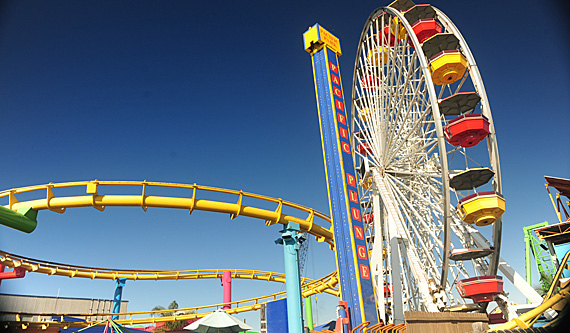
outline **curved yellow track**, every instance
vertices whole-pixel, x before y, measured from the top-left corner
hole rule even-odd
[[[229,214],[232,220],[240,215],[264,220],[266,225],[294,223],[299,223],[302,232],[306,232],[316,237],[317,241],[329,243],[330,248],[334,247],[332,227],[330,218],[322,213],[310,208],[280,199],[245,192],[191,184],[185,184],[139,181],[101,181],[95,180],[41,185],[10,189],[0,192],[0,198],[7,197],[10,203],[4,206],[14,210],[24,207],[31,207],[36,210],[49,210],[64,214],[67,208],[82,207],[93,207],[102,211],[108,206],[127,206],[140,207],[146,211],[148,207],[188,209],[190,214],[195,210],[209,211]],[[75,266],[53,263],[27,258],[0,251],[0,264],[10,267],[22,267],[31,272],[72,277],[107,279],[126,278],[132,280],[168,280],[208,278],[220,278],[224,270],[153,271],[110,269]],[[220,308],[223,304],[210,305],[176,310],[180,312],[197,312],[195,313],[161,317],[141,318],[133,318],[133,316],[149,315],[153,316],[170,310],[125,313],[117,314],[129,318],[116,322],[129,325],[192,319],[203,317],[215,309]],[[303,279],[304,297],[323,292],[338,296],[339,292],[336,287],[338,280],[336,271],[318,280]],[[236,313],[260,309],[263,303],[285,297],[285,291],[270,295],[234,302],[228,313]],[[281,282],[285,282],[285,274],[263,271],[231,270],[233,278],[241,278]],[[149,195],[152,188],[167,188],[188,189],[188,197],[170,197]],[[210,192],[236,195],[235,203],[199,198],[203,192]],[[139,194],[99,194],[100,189],[111,187],[115,188],[140,187]],[[96,322],[89,317],[107,316],[112,314],[74,315],[86,318],[84,323],[48,323],[59,326],[84,326]],[[259,200],[276,204],[275,211],[243,204],[244,199],[249,200]],[[23,193],[33,193],[26,196],[37,196],[37,199],[21,201],[16,197]],[[65,188],[66,196],[57,196],[53,193]],[[295,216],[283,213],[283,208],[294,212]],[[73,191],[79,192],[75,195],[68,195]],[[75,314],[53,314],[59,316]],[[315,224],[315,217],[321,222]],[[29,315],[48,315],[46,314],[25,314]]]
[[[225,270],[221,269],[187,270],[180,271],[168,270],[131,270],[107,268],[99,268],[62,264],[24,257],[0,250],[0,264],[10,268],[21,267],[31,272],[79,278],[102,279],[108,279],[125,278],[131,280],[165,280],[221,278]],[[172,310],[149,311],[114,314],[109,313],[77,314],[70,313],[62,314],[17,313],[3,312],[7,314],[17,314],[21,316],[56,316],[60,317],[69,316],[84,318],[86,322],[55,322],[29,323],[34,326],[49,325],[62,327],[69,326],[85,326],[97,322],[98,318],[116,315],[128,317],[125,319],[116,321],[122,324],[132,325],[199,318],[224,305],[218,304],[175,310],[179,313],[187,312],[188,314],[161,317],[161,313],[172,313]],[[303,297],[308,297],[315,294],[324,292],[339,297],[339,290],[335,286],[339,283],[336,271],[318,280],[302,278]],[[286,297],[285,291],[279,293],[238,301],[232,302],[232,309],[226,311],[230,313],[238,313],[248,311],[257,310],[266,302]],[[230,269],[233,278],[260,280],[285,283],[285,274],[265,271],[236,269]],[[149,315],[152,317],[142,318],[134,318],[132,317]]]
[[[299,223],[302,232],[313,234],[319,242],[326,242],[332,247],[334,243],[331,221],[329,217],[322,213],[310,208],[280,199],[245,192],[191,184],[185,184],[139,181],[95,181],[86,181],[49,184],[10,189],[0,192],[0,198],[8,197],[9,204],[4,206],[14,210],[24,207],[31,207],[35,210],[49,210],[62,213],[68,208],[81,207],[93,207],[102,211],[109,206],[127,206],[142,207],[145,211],[149,207],[188,209],[190,213],[197,210],[225,213],[229,214],[231,219],[241,215],[264,220],[266,225],[283,224],[290,222]],[[168,188],[187,189],[188,197],[170,197],[149,195],[153,188]],[[200,199],[200,195],[206,192],[211,192],[236,195],[234,202],[229,202]],[[139,187],[139,194],[126,194],[122,195],[112,194],[98,194],[102,187],[107,188],[112,187],[116,188]],[[274,211],[242,204],[244,200],[254,199],[272,203],[277,206]],[[65,192],[76,191],[78,195],[66,196],[55,196],[54,191],[65,188]],[[23,193],[39,198],[33,200],[19,201],[16,196]],[[283,213],[283,208],[294,211],[297,216],[290,215]],[[321,220],[319,224],[315,223],[315,218]],[[298,217],[300,215],[308,215],[305,217]]]
[[[148,324],[181,320],[196,319],[203,317],[215,310],[221,308],[225,303],[216,304],[175,310],[176,312],[181,314],[161,317],[161,313],[172,313],[173,310],[166,310],[135,312],[119,313],[104,313],[82,314],[67,313],[62,314],[8,312],[2,312],[5,314],[14,314],[20,316],[54,316],[61,317],[62,322],[29,322],[28,324],[34,327],[38,327],[44,325],[48,326],[67,327],[75,327],[92,325],[101,319],[116,315],[127,318],[115,321],[124,325]],[[232,302],[230,304],[232,308],[227,310],[228,313],[232,314],[256,310],[260,309],[262,305],[270,301],[282,299],[286,297],[286,291],[282,291],[274,294]],[[319,280],[309,283],[304,286],[308,289],[303,292],[303,297],[307,297],[320,292],[327,292],[337,296],[339,295],[331,292],[338,281],[335,271]],[[85,319],[85,322],[63,322],[63,316],[70,316]],[[136,318],[137,316],[146,316],[145,318]]]
[[[190,270],[132,270],[109,268],[99,268],[64,264],[44,261],[25,257],[10,253],[0,250],[0,264],[10,268],[22,267],[28,272],[42,273],[49,275],[56,275],[69,277],[95,279],[105,279],[114,280],[120,278],[124,278],[130,280],[173,280],[196,279],[217,279],[223,276],[224,271],[230,271],[233,279],[241,279],[258,280],[274,282],[285,283],[285,274],[274,272],[257,270],[235,269],[212,269]],[[336,283],[336,271],[322,278],[317,280],[302,277],[301,282],[304,292],[305,297],[318,293],[325,292],[335,296],[339,295],[338,288],[335,287]]]
[[[115,322],[124,325],[150,324],[154,323],[194,319],[198,319],[207,315],[213,311],[222,307],[225,303],[216,304],[190,308],[176,309],[176,313],[192,312],[196,313],[183,314],[161,317],[160,313],[172,313],[174,310],[144,311],[145,312],[111,313],[81,314],[65,313],[67,314],[45,314],[30,313],[2,312],[5,314],[15,314],[19,316],[58,316],[63,318],[63,316],[70,316],[85,319],[85,322],[29,322],[28,325],[35,327],[39,327],[43,325],[59,327],[73,327],[86,326],[94,324],[101,319],[94,318],[105,318],[116,315],[128,317],[126,319],[116,320]],[[260,309],[262,305],[270,301],[282,299],[286,297],[286,291],[260,297],[237,301],[230,303],[233,308],[226,310],[227,313],[232,314],[256,310]],[[147,315],[153,316],[158,315],[158,317],[142,318],[133,318],[136,316],[142,316]],[[333,275],[331,280],[337,282],[335,273],[331,273],[327,277]],[[14,325],[14,322],[9,323]],[[303,293],[304,296],[308,296]]]

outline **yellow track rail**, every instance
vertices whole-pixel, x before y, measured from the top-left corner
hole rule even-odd
[[[14,210],[24,207],[31,207],[35,210],[49,210],[62,213],[68,208],[79,207],[93,207],[101,211],[110,206],[130,206],[141,207],[146,211],[148,207],[188,209],[190,214],[195,210],[209,211],[229,214],[231,219],[240,216],[245,216],[264,220],[267,226],[278,223],[283,224],[290,222],[299,223],[302,232],[313,234],[319,242],[327,242],[332,248],[334,243],[331,221],[329,217],[322,213],[310,208],[280,199],[245,192],[191,184],[185,184],[139,181],[102,181],[94,180],[40,185],[11,189],[0,192],[0,198],[8,197],[9,204],[4,206]],[[175,188],[188,190],[188,197],[169,197],[149,195],[152,188]],[[112,187],[139,187],[139,194],[134,195],[98,194],[101,187]],[[202,192],[211,192],[236,195],[236,202],[228,202],[200,199]],[[277,206],[274,211],[242,204],[244,199],[255,199],[273,203]],[[66,189],[65,192],[82,189],[86,195],[57,196],[53,193],[59,189]],[[32,192],[40,198],[21,202],[16,198],[19,194]],[[305,218],[283,214],[283,208],[291,208],[298,214],[308,215]],[[315,218],[320,220],[319,224],[314,223]]]
[[[127,206],[140,207],[146,211],[148,207],[188,209],[190,214],[195,210],[209,211],[229,214],[232,220],[240,215],[264,220],[266,225],[294,223],[299,223],[302,232],[306,232],[316,237],[317,241],[329,243],[330,248],[334,247],[331,219],[326,215],[310,208],[280,199],[245,192],[191,184],[185,184],[139,181],[95,181],[87,181],[49,184],[10,189],[0,192],[0,198],[7,197],[9,202],[5,207],[15,210],[24,207],[31,207],[36,210],[49,210],[63,214],[67,208],[82,207],[93,207],[101,211],[110,206]],[[0,264],[10,267],[24,267],[27,271],[55,275],[95,279],[109,279],[126,278],[130,280],[166,280],[220,278],[224,270],[201,270],[167,271],[110,269],[59,264],[24,257],[0,251]],[[45,314],[19,313],[19,315],[46,316],[78,316],[86,319],[86,322],[30,323],[30,325],[48,325],[62,327],[85,326],[96,322],[96,317],[116,315],[129,317],[117,323],[131,325],[201,318],[224,304],[218,304],[176,310],[181,313],[193,311],[197,313],[160,317],[153,317],[162,313],[171,313],[171,310],[136,312],[113,314]],[[318,280],[302,278],[303,297],[325,292],[339,297],[337,273],[334,272]],[[229,314],[257,310],[266,302],[286,297],[284,292],[233,302]],[[238,278],[271,281],[285,283],[285,276],[281,273],[261,271],[234,270],[231,277]],[[169,197],[149,195],[152,187],[188,189],[188,197]],[[99,194],[100,188],[109,186],[120,187],[140,187],[140,194],[133,195]],[[236,195],[235,203],[199,198],[203,192],[210,192]],[[274,211],[242,204],[243,198],[260,200],[277,204]],[[16,198],[20,193],[37,193],[38,199],[20,201]],[[70,191],[81,189],[82,187],[87,195],[69,195]],[[295,211],[297,216],[283,214],[283,207]],[[54,192],[65,188],[66,196],[56,196]],[[133,318],[133,316],[151,315],[151,318]],[[320,220],[319,224],[315,223],[315,218]],[[302,214],[307,217],[297,217]]]
[[[17,316],[16,322],[19,322],[22,316],[40,316],[49,317],[56,316],[62,318],[62,322],[28,322],[27,324],[33,327],[38,327],[43,325],[61,327],[75,327],[92,325],[102,318],[118,315],[128,317],[125,319],[118,320],[115,322],[125,325],[132,325],[174,321],[181,320],[196,319],[200,318],[225,305],[227,303],[218,303],[218,304],[171,310],[144,311],[140,312],[114,313],[101,313],[83,314],[67,313],[63,314],[43,313],[1,312],[4,314],[12,314]],[[286,291],[282,291],[274,294],[243,300],[231,302],[231,308],[225,311],[231,314],[250,311],[259,310],[264,303],[284,298],[286,297]],[[303,297],[308,297],[317,293],[326,292],[338,297],[340,292],[335,287],[338,283],[337,273],[333,272],[318,280],[312,280],[304,285]],[[64,322],[63,316],[70,316],[85,319],[85,322]],[[162,313],[171,313],[174,311],[179,313],[186,312],[187,314],[174,315],[161,317]],[[141,318],[133,318],[139,316],[146,316],[151,317]]]
[[[109,268],[99,268],[55,263],[21,256],[0,250],[0,264],[10,268],[22,267],[28,272],[42,273],[49,275],[54,275],[79,278],[98,279],[105,279],[114,280],[120,278],[125,278],[129,280],[174,280],[197,279],[217,279],[222,277],[224,271],[231,271],[233,278],[285,283],[285,274],[274,272],[257,270],[235,269],[212,269],[190,270],[132,270]],[[340,295],[338,290],[335,286],[337,281],[336,271],[318,280],[301,277],[301,284],[305,290],[304,295],[307,297],[316,293],[324,292],[336,296]]]

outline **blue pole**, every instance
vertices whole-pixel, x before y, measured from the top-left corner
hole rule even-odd
[[[112,312],[114,313],[118,313],[120,312],[120,308],[122,296],[123,287],[125,286],[126,282],[126,278],[119,278],[121,279],[116,279],[116,286],[114,295],[113,308]],[[116,315],[112,317],[112,320],[118,320],[120,316]]]
[[[297,234],[300,230],[299,224],[290,222],[282,230],[282,237],[276,240],[276,244],[280,244],[284,245],[284,254],[286,281],[288,329],[290,333],[303,333],[302,300],[298,256],[299,242],[303,240],[303,235]]]

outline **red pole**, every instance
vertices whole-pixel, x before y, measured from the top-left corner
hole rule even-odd
[[[231,303],[231,271],[224,271],[222,278],[223,294],[223,302],[224,304],[222,309],[226,310],[231,308],[231,305],[228,303]]]

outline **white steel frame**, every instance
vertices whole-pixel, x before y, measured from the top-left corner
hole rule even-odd
[[[453,23],[436,8],[437,17],[445,32],[452,32],[460,40],[460,50],[468,62],[468,68],[464,76],[456,83],[439,86],[433,84],[427,60],[410,24],[400,12],[390,7],[383,7],[374,11],[367,20],[359,42],[353,76],[351,128],[356,166],[362,165],[361,185],[371,180],[371,186],[361,187],[361,198],[365,211],[373,210],[376,219],[367,227],[371,264],[381,318],[386,322],[403,323],[403,311],[437,311],[448,305],[465,303],[453,289],[456,280],[481,275],[496,275],[499,263],[502,221],[498,218],[493,227],[492,245],[476,228],[463,222],[454,210],[458,199],[470,193],[455,191],[449,187],[450,175],[468,168],[467,164],[474,159],[469,154],[469,149],[454,147],[445,142],[443,127],[447,120],[439,111],[438,101],[456,92],[476,91],[481,98],[479,110],[490,122],[490,131],[482,164],[493,170],[495,174],[491,184],[492,190],[502,194],[497,143],[490,108],[481,78],[474,59],[465,41]],[[462,248],[480,248],[482,239],[496,251],[487,258],[476,259],[469,262],[450,262],[449,257],[452,250]],[[381,56],[378,47],[386,49],[387,60],[384,65],[374,64],[369,55]],[[450,170],[449,163],[456,155],[465,159],[465,165],[457,171]],[[395,32],[395,46],[389,47],[388,36],[383,33],[384,26]],[[396,18],[406,30],[406,38],[399,40]],[[361,154],[357,147],[365,143],[369,144],[370,154]],[[392,287],[391,296],[383,297],[385,284]]]

